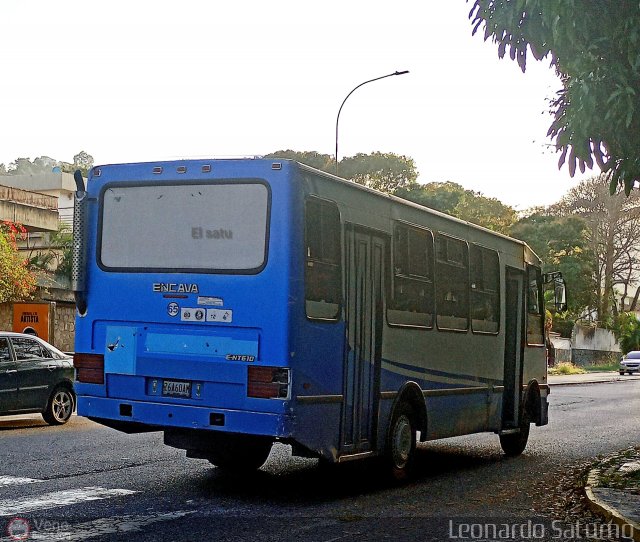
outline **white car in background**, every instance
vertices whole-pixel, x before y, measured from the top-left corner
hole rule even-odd
[[[625,372],[630,375],[634,372],[640,372],[640,351],[630,351],[620,360],[619,374],[624,376]]]

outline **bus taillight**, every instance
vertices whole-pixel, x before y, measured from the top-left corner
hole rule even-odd
[[[84,383],[104,384],[104,355],[97,354],[75,353],[74,356],[74,366],[76,370],[76,381]]]
[[[270,398],[287,399],[289,396],[290,372],[288,368],[250,366],[248,368],[247,397],[264,398]]]

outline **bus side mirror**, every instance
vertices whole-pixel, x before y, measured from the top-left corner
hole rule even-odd
[[[567,304],[566,283],[560,272],[553,272],[543,274],[543,280],[544,284],[552,284],[553,292],[553,303],[557,312],[563,312],[567,310]]]

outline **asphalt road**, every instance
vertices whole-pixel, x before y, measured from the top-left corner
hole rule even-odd
[[[316,460],[293,458],[286,446],[276,445],[267,463],[259,472],[244,478],[225,476],[203,460],[186,460],[183,452],[163,446],[161,434],[125,435],[74,416],[65,427],[48,427],[37,416],[0,418],[0,443],[2,450],[0,473],[0,535],[4,541],[30,530],[29,540],[217,540],[298,540],[331,542],[341,540],[421,540],[486,539],[484,529],[508,523],[521,531],[510,539],[522,540],[533,529],[546,540],[572,539],[571,524],[554,524],[554,507],[562,492],[559,487],[592,457],[638,444],[640,429],[640,380],[553,387],[549,426],[532,429],[528,449],[520,458],[504,459],[496,436],[487,433],[419,445],[416,478],[403,486],[393,486],[383,480],[377,462],[344,464],[334,468],[319,467]]]

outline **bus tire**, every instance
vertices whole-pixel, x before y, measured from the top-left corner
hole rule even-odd
[[[73,412],[75,404],[75,398],[73,392],[68,388],[64,386],[58,386],[53,391],[42,414],[44,421],[50,425],[63,425],[69,420]]]
[[[400,402],[394,410],[387,439],[387,445],[386,456],[391,476],[393,480],[398,481],[404,480],[409,476],[414,459],[416,444],[416,416],[411,406],[405,402]]]
[[[236,440],[221,445],[219,449],[208,454],[208,459],[210,463],[221,469],[231,471],[247,471],[259,469],[265,462],[270,452],[272,445],[271,440],[246,438]]]
[[[524,450],[527,444],[530,431],[530,425],[531,421],[528,411],[524,409],[519,429],[520,432],[500,435],[500,444],[506,456],[511,457],[519,456]]]

